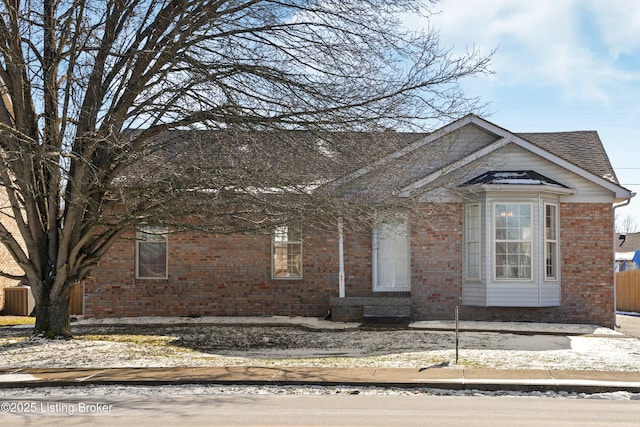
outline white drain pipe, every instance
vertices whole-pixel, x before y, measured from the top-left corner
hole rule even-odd
[[[343,219],[341,216],[338,220],[339,246],[339,298],[345,298],[345,280],[344,257],[344,244]]]
[[[620,326],[617,322],[617,283],[616,278],[617,274],[615,271],[615,248],[617,243],[615,237],[616,232],[615,229],[615,223],[614,226],[614,231],[613,235],[614,245],[614,265],[613,263],[614,278],[613,282],[614,286],[613,292],[614,304],[614,311],[613,315],[614,321],[614,328],[620,328]],[[631,198],[630,198],[618,205],[614,205],[613,207],[614,215],[615,219],[615,209],[626,206],[630,204],[632,198],[637,194],[635,193],[631,193]]]

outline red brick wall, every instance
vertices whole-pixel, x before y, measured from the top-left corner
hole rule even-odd
[[[411,226],[412,242],[412,290],[411,294],[413,299],[412,316],[418,319],[450,319],[455,311],[455,306],[460,304],[462,280],[462,225],[463,211],[462,204],[451,204],[437,206],[426,206],[412,222]]]
[[[265,235],[210,236],[194,233],[182,233],[169,236],[169,278],[164,280],[135,279],[135,242],[131,234],[112,247],[93,274],[93,279],[87,282],[85,294],[85,314],[89,317],[174,315],[180,316],[197,315],[220,315],[224,316],[267,315],[320,316],[327,314],[329,297],[337,292],[337,239],[333,236],[305,236],[304,250],[303,280],[271,280],[270,263],[270,237]]]
[[[172,235],[169,240],[169,278],[165,280],[143,280],[134,278],[135,258],[135,243],[131,235],[117,243],[102,261],[94,273],[94,280],[87,282],[85,293],[86,316],[93,317],[177,315],[259,316],[263,315],[324,316],[329,308],[329,297],[338,295],[338,245],[337,234],[316,235],[307,232],[304,237],[304,280],[275,280],[270,277],[270,237],[266,235],[252,236],[208,236],[191,233]],[[562,286],[561,307],[529,308],[460,307],[460,319],[553,322],[592,323],[613,326],[613,210],[609,204],[561,204],[561,261]],[[411,220],[412,290],[410,295],[413,299],[412,314],[415,319],[452,319],[461,297],[462,265],[462,204],[448,204],[444,210],[426,206]],[[371,285],[371,232],[345,234],[345,279],[347,296],[372,296]]]
[[[562,317],[578,323],[589,322],[613,327],[614,319],[614,300],[613,296],[614,270],[614,215],[613,206],[606,204],[566,204],[561,206],[562,293]]]

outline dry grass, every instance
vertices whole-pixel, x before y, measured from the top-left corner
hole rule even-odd
[[[17,316],[8,315],[4,316],[0,316],[0,327],[5,326],[26,325],[31,324],[35,324],[35,318],[27,316]]]

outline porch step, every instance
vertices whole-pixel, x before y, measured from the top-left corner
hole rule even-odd
[[[332,319],[335,321],[365,321],[368,323],[397,323],[408,322],[411,318],[411,306],[412,302],[411,298],[401,297],[357,297],[335,298],[331,298],[330,305],[332,312]]]
[[[401,305],[397,304],[395,305],[367,305],[363,307],[363,317],[366,318],[379,317],[402,318],[411,318],[411,304],[403,304]]]
[[[410,304],[394,304],[390,305],[381,305],[363,306],[363,327],[377,328],[386,327],[398,328],[399,327],[406,327],[409,325],[411,317],[411,308]]]

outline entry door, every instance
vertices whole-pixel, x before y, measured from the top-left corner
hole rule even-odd
[[[410,291],[410,241],[408,221],[407,216],[398,216],[389,221],[382,222],[374,229],[373,238],[373,258],[372,262],[373,272],[373,292],[403,292]]]

